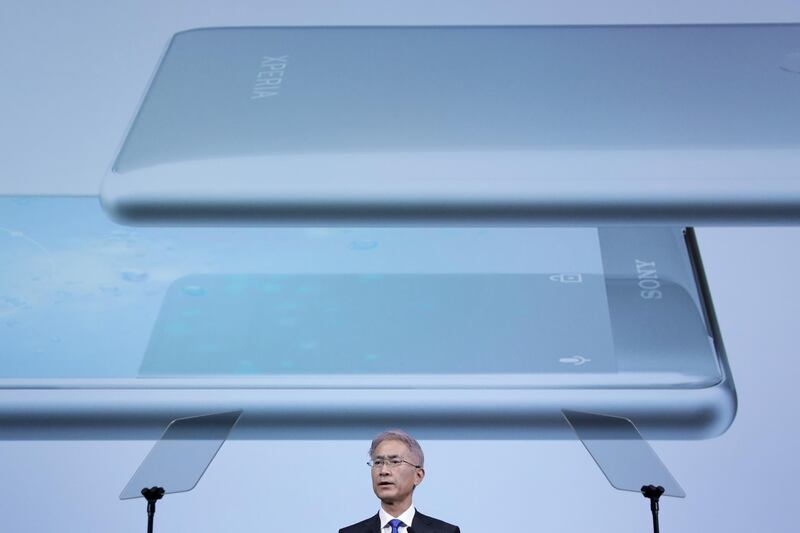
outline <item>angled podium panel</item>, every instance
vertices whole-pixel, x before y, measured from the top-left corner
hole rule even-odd
[[[176,419],[171,422],[141,464],[119,496],[122,500],[142,497],[147,500],[147,533],[153,533],[156,504],[165,494],[190,491],[195,487],[242,414],[242,410],[231,411]]]
[[[624,491],[639,492],[650,501],[654,533],[659,533],[659,500],[662,495],[684,498],[686,493],[630,419],[624,417],[562,409],[562,414],[612,486],[616,489]]]
[[[120,499],[129,499],[143,497],[142,489],[152,487],[162,487],[165,494],[190,491],[194,488],[214,458],[241,415],[242,410],[176,419],[170,423],[120,494]]]
[[[650,485],[663,486],[665,495],[682,498],[686,496],[685,492],[658,456],[629,419],[623,417],[567,410],[562,410],[564,416],[611,485],[618,490],[641,492],[643,486]]]

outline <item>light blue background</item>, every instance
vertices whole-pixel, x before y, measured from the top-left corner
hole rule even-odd
[[[574,0],[548,3],[455,1],[388,3],[374,2],[170,2],[33,2],[0,8],[0,118],[0,193],[94,194],[166,39],[177,30],[203,25],[332,24],[603,23],[706,22],[800,22],[800,8],[796,2],[671,2],[637,1],[595,2]],[[739,394],[740,412],[732,428],[719,439],[694,442],[657,442],[653,445],[687,491],[688,499],[662,502],[662,531],[787,531],[792,529],[798,473],[796,384],[800,373],[795,335],[798,330],[800,253],[800,228],[717,228],[699,230],[700,245]],[[578,442],[530,442],[424,441],[428,476],[415,497],[419,510],[462,525],[462,531],[491,532],[510,530],[640,532],[650,528],[648,505],[639,494],[613,492]],[[227,442],[195,492],[172,496],[159,505],[155,531],[331,531],[375,513],[377,507],[365,465],[367,442],[278,442]],[[146,442],[0,442],[0,510],[4,531],[142,531],[145,524],[144,502],[117,501],[117,495],[152,443]]]

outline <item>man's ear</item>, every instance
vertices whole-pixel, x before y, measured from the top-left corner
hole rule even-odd
[[[415,474],[415,486],[419,485],[422,481],[424,479],[425,473],[424,469],[422,468],[417,468]]]

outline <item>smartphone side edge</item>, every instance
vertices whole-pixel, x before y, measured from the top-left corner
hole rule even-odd
[[[725,424],[719,434],[724,433],[734,421],[738,408],[738,397],[733,379],[731,370],[714,306],[695,231],[694,227],[686,227],[684,235],[693,269],[705,319],[710,331],[723,375],[723,381],[717,386],[726,392],[726,400],[729,405],[727,420],[719,420]]]

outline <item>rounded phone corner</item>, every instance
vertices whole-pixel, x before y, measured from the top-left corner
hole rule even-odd
[[[715,387],[707,402],[698,404],[698,424],[706,430],[698,435],[698,439],[708,439],[720,437],[733,425],[738,411],[738,397],[729,377],[728,377]]]
[[[99,194],[99,202],[104,213],[115,223],[126,225],[130,225],[134,222],[135,218],[130,215],[128,208],[127,196],[120,190],[119,175],[111,169],[106,174],[102,182]]]

